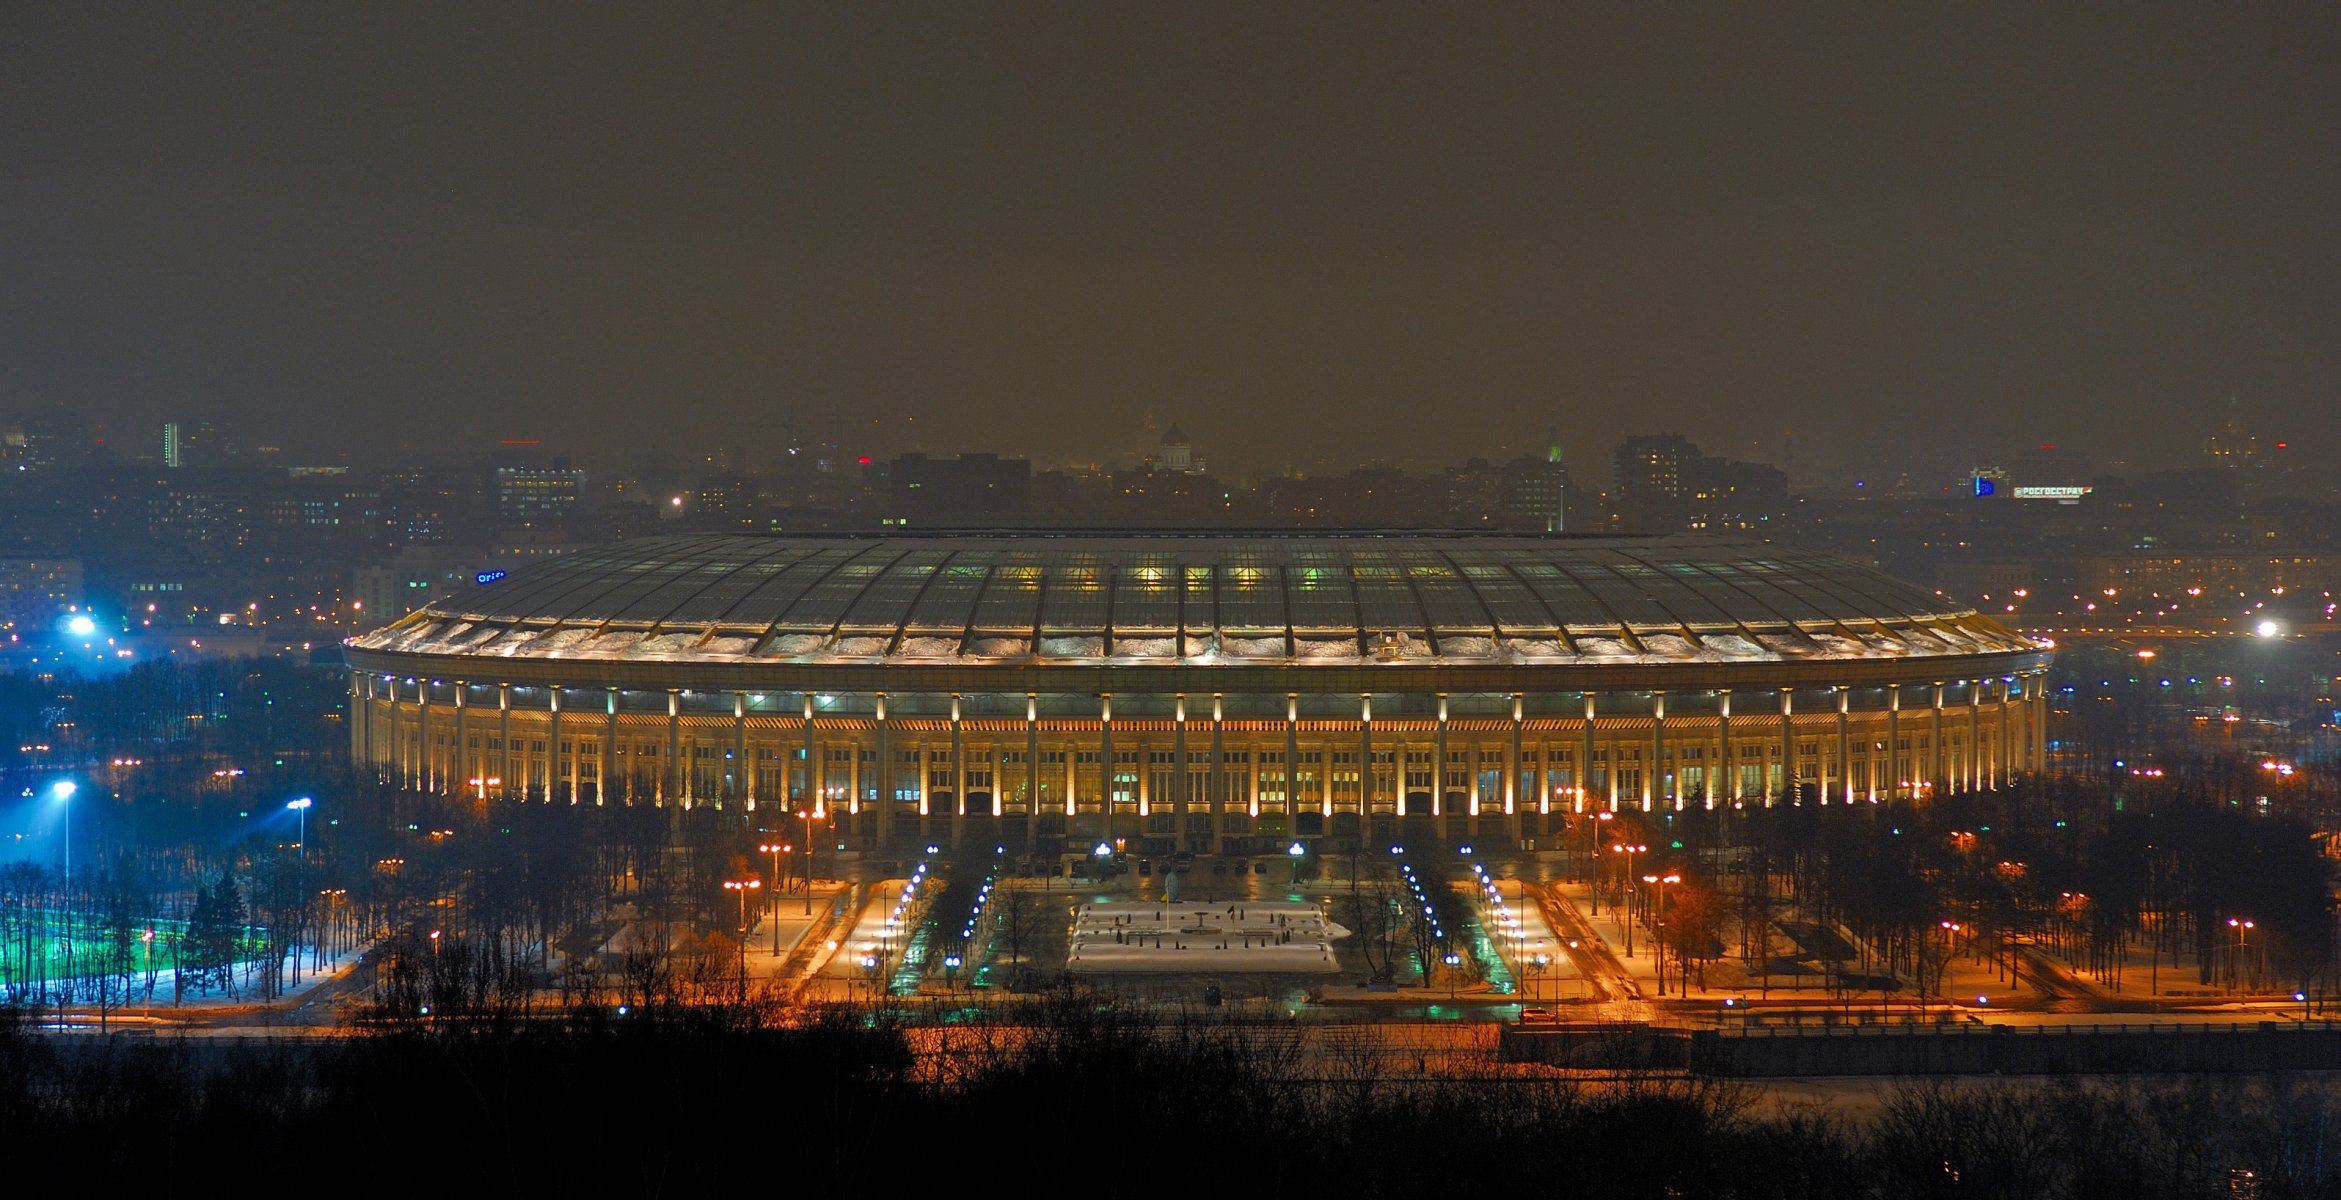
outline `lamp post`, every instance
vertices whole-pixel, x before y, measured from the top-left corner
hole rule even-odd
[[[743,935],[739,942],[739,1001],[744,1005],[747,999],[745,957],[745,905],[748,893],[761,888],[761,879],[725,880],[722,885],[725,889],[735,891],[739,896],[740,928]]]
[[[1617,843],[1609,847],[1612,853],[1620,854],[1626,857],[1625,869],[1629,882],[1633,876],[1633,855],[1647,851],[1646,844],[1635,844]],[[1633,958],[1632,920],[1631,907],[1620,917],[1625,929],[1625,957]]]
[[[77,785],[72,780],[59,780],[50,787],[52,797],[63,807],[63,869],[68,889],[70,888],[71,842],[70,819],[71,810],[70,802],[77,790]]]
[[[2236,990],[2242,990],[2241,968],[2248,932],[2256,927],[2255,922],[2247,919],[2229,918],[2226,923],[2235,933],[2235,948],[2231,957],[2230,970],[2230,987]]]
[[[296,812],[299,822],[299,864],[296,877],[297,888],[296,895],[302,896],[304,924],[306,913],[306,888],[305,875],[306,853],[306,815],[314,803],[312,797],[302,796],[287,802],[285,809]],[[297,982],[299,963],[299,954],[296,941],[294,953],[293,972]]]
[[[1588,815],[1591,828],[1591,841],[1588,860],[1588,879],[1592,894],[1592,916],[1599,917],[1599,898],[1598,891],[1599,873],[1598,862],[1603,824],[1615,818],[1615,813],[1608,810],[1599,810]]]
[[[1306,848],[1302,842],[1295,840],[1286,849],[1292,865],[1291,881],[1295,886],[1300,882],[1301,862],[1306,853]]]
[[[803,903],[805,916],[811,916],[811,886],[813,859],[813,823],[821,818],[821,812],[816,809],[811,811],[801,811],[797,814],[802,824],[798,841],[802,848],[803,860],[802,876],[804,887]]]
[[[773,875],[776,880],[781,879],[781,855],[794,851],[791,843],[776,842],[763,843],[758,846],[759,851],[773,856]],[[772,904],[774,921],[773,942],[773,956],[777,958],[781,952],[781,935],[777,919],[780,898],[777,889]]]
[[[292,800],[286,800],[286,807],[300,814],[300,860],[304,866],[309,862],[309,805],[316,805],[316,800],[309,800],[306,794]]]
[[[1665,911],[1665,886],[1682,882],[1679,873],[1664,874],[1651,874],[1642,876],[1643,882],[1656,886],[1658,891],[1657,910],[1653,925],[1656,942],[1658,992],[1661,997],[1665,996],[1663,923]],[[1679,989],[1687,996],[1687,987]]]
[[[1944,994],[1943,981],[1949,962],[1955,953],[1957,936],[1966,928],[1963,924],[1944,919],[1937,924],[1945,931],[1946,948],[1943,962],[1938,966],[1937,995]]]

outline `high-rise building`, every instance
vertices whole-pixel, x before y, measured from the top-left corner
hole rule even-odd
[[[1684,435],[1668,433],[1628,437],[1614,452],[1616,482],[1611,515],[1619,532],[1651,533],[1682,531],[1752,531],[1763,528],[1787,507],[1786,473],[1768,464],[1740,462],[1705,456]]]
[[[45,631],[83,597],[83,564],[78,558],[34,557],[30,558],[0,558],[0,632]]]
[[[569,459],[556,457],[550,467],[526,466],[500,466],[492,469],[490,482],[495,514],[499,522],[509,526],[555,522],[573,512],[582,492],[585,472],[572,467]]]
[[[1649,533],[1690,528],[1685,496],[1691,485],[1687,476],[1696,476],[1701,458],[1698,447],[1681,434],[1669,433],[1631,436],[1619,445],[1614,456],[1614,515],[1620,531]]]
[[[171,468],[206,468],[226,466],[238,458],[238,449],[221,421],[208,419],[167,422],[162,426],[162,459],[165,466]]]

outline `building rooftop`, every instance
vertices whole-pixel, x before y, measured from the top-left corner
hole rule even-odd
[[[1566,663],[1900,658],[2031,650],[2038,646],[1963,605],[1833,556],[1712,537],[1585,538],[1406,533],[1197,535],[1083,533],[824,537],[675,536],[612,543],[513,570],[509,577],[450,596],[356,642],[361,650],[513,658],[601,658],[633,661],[1175,663]]]

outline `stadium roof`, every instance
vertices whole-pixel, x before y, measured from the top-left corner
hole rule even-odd
[[[832,537],[671,536],[606,544],[533,565],[433,604],[354,643],[362,651],[487,657],[794,663],[1339,664],[1471,663],[1736,662],[1953,656],[2040,648],[1969,608],[1835,556],[1704,536],[1602,538],[1413,533],[1195,535],[1082,533]]]

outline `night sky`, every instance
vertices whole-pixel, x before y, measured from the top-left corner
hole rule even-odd
[[[1217,467],[1431,465],[1540,447],[1554,421],[1572,460],[1600,477],[1619,434],[1677,428],[1717,451],[1787,462],[1800,480],[1899,464],[1928,467],[2047,441],[2153,466],[2197,451],[2233,396],[2256,428],[2318,454],[2341,443],[2341,5],[2208,5],[1138,5],[115,5],[13,4],[0,36],[0,419],[60,403],[133,426],[220,411],[298,454],[534,437],[596,457],[731,444],[754,463],[777,447],[787,416],[858,451],[993,449],[1057,462],[1126,456],[1145,418],[1182,425]]]

